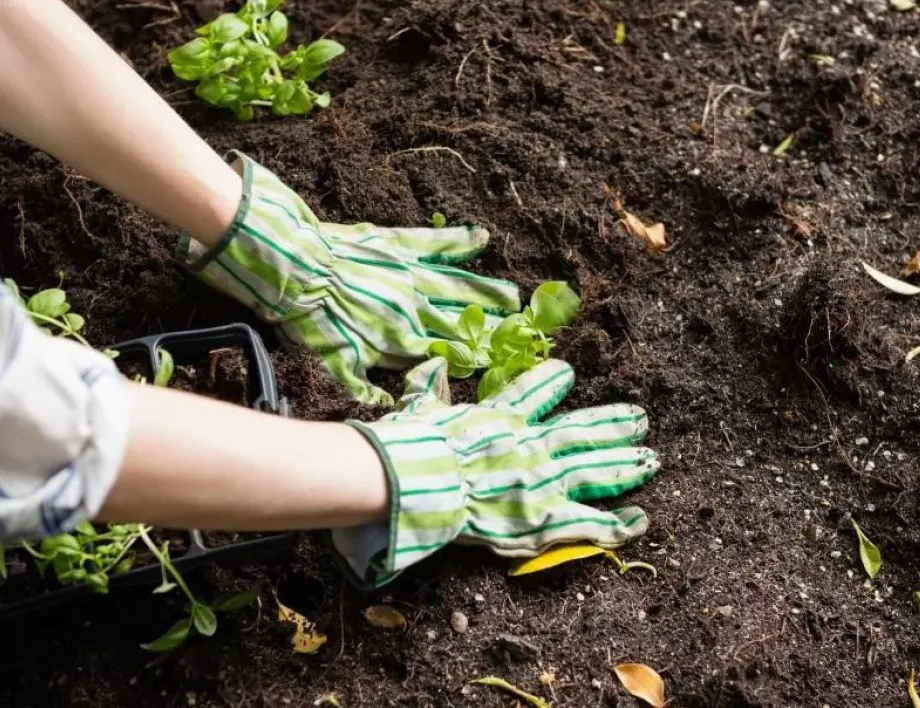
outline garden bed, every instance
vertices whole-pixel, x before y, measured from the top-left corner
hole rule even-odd
[[[907,671],[920,665],[914,590],[920,589],[918,510],[920,369],[903,355],[920,342],[917,302],[892,298],[858,268],[862,259],[893,274],[920,246],[918,14],[892,12],[885,2],[846,3],[592,2],[321,0],[288,7],[294,40],[307,40],[328,31],[348,48],[317,85],[332,92],[333,107],[309,116],[242,124],[201,104],[167,68],[164,55],[224,5],[213,0],[137,7],[107,0],[75,3],[90,22],[219,150],[242,149],[277,172],[326,219],[422,226],[436,209],[453,222],[484,222],[494,239],[474,268],[533,288],[544,279],[566,279],[582,294],[585,310],[556,352],[575,366],[579,381],[568,407],[627,401],[646,406],[663,470],[629,499],[648,509],[652,528],[621,555],[656,564],[659,578],[618,574],[596,559],[521,579],[507,578],[507,563],[481,552],[450,548],[373,595],[347,589],[324,545],[309,537],[292,564],[206,572],[196,581],[220,593],[260,582],[277,586],[331,638],[315,656],[293,655],[283,633],[229,619],[214,636],[154,662],[136,644],[161,632],[171,610],[144,592],[114,593],[108,603],[4,628],[8,648],[0,668],[0,700],[4,705],[145,706],[307,705],[333,691],[343,706],[513,706],[506,696],[467,682],[496,674],[561,706],[630,705],[610,669],[618,661],[642,661],[662,672],[675,706],[884,706],[905,704]],[[189,277],[167,259],[175,237],[170,229],[18,142],[2,137],[0,151],[0,270],[25,285],[54,285],[61,269],[76,311],[86,315],[91,342],[115,342],[149,333],[246,321],[258,326],[248,312]],[[311,359],[275,351],[279,385],[300,418],[330,420],[378,414],[348,402]],[[619,189],[628,209],[667,226],[673,250],[653,255],[621,228],[604,195],[603,184]],[[851,517],[882,550],[884,565],[871,589],[866,588]],[[385,600],[402,609],[408,630],[388,633],[365,624],[360,609]],[[518,661],[501,647],[503,634],[515,634],[538,648],[538,657]],[[469,615],[469,631],[457,635],[449,625],[455,610]],[[798,139],[784,157],[771,154],[792,132]],[[455,388],[455,401],[474,395],[471,381]],[[397,392],[400,377],[384,374],[382,383]],[[624,45],[614,43],[619,21],[627,28]],[[539,682],[543,670],[556,675],[551,689]],[[448,147],[448,151],[404,152],[419,147]]]

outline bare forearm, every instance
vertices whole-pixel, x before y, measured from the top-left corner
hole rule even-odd
[[[233,219],[241,193],[240,177],[101,39],[59,0],[3,0],[0,4],[0,129],[19,137],[80,170],[85,175],[209,245],[215,245]]]
[[[288,420],[177,391],[137,385],[132,392],[134,411],[125,462],[98,518],[109,521],[139,521],[167,527],[248,530],[316,529],[359,525],[387,518],[388,487],[379,457],[362,435],[346,425]]]

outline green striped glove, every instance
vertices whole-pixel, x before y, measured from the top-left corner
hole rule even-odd
[[[389,480],[392,506],[387,530],[381,524],[332,532],[332,541],[359,583],[368,587],[383,584],[407,567],[452,542],[486,545],[501,556],[532,557],[557,544],[585,541],[613,549],[644,533],[648,524],[646,514],[634,505],[605,513],[582,503],[612,497],[638,486],[654,475],[660,466],[654,451],[636,445],[646,436],[648,426],[645,412],[635,405],[619,404],[580,410],[538,422],[575,384],[572,368],[560,360],[549,360],[525,373],[498,394],[475,405],[449,405],[439,400],[439,392],[447,391],[446,362],[438,357],[418,366],[408,375],[406,392],[397,411],[370,425],[349,420],[375,447],[383,461]]]
[[[304,201],[271,172],[240,153],[233,153],[242,172],[245,190],[235,220],[219,245],[210,251],[186,235],[180,243],[178,258],[204,281],[254,309],[261,318],[276,325],[281,339],[290,346],[306,346],[320,356],[327,367],[361,402],[393,404],[390,395],[369,383],[366,371],[375,366],[400,369],[425,356],[430,343],[439,339],[461,339],[457,322],[460,312],[469,304],[479,304],[492,315],[486,325],[495,327],[502,316],[520,310],[519,290],[511,282],[475,275],[446,264],[468,261],[485,247],[489,235],[485,229],[470,227],[431,229],[382,228],[369,224],[346,226],[320,222]]]

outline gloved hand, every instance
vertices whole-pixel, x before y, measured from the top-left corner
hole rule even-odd
[[[400,369],[425,356],[430,343],[438,339],[460,339],[456,322],[462,309],[473,302],[497,316],[520,310],[519,291],[513,283],[470,273],[444,264],[465,262],[482,250],[488,241],[488,232],[482,228],[401,229],[362,224],[346,226],[320,222],[304,201],[271,172],[240,153],[234,153],[242,165],[244,192],[237,216],[221,243],[211,251],[186,236],[180,244],[179,258],[203,280],[254,309],[266,321],[277,324],[283,342],[295,346],[306,346],[320,356],[327,367],[361,402],[393,404],[389,394],[367,382],[367,369],[377,366]],[[486,326],[496,326],[500,318],[492,316]]]
[[[446,362],[437,357],[417,367],[408,375],[406,393],[399,403],[399,410],[370,425],[349,420],[374,445],[385,465],[390,484],[391,510],[387,536],[381,537],[382,524],[332,532],[332,541],[360,584],[376,586],[389,581],[402,570],[452,542],[486,545],[501,556],[532,557],[557,544],[585,541],[613,549],[644,533],[649,523],[643,510],[633,505],[605,513],[582,503],[615,496],[642,484],[660,467],[655,452],[636,445],[647,435],[646,413],[636,405],[618,404],[576,411],[539,422],[566,395],[575,382],[571,366],[559,360],[548,360],[522,375],[502,392],[475,405],[450,406],[438,399],[439,392],[447,391]]]

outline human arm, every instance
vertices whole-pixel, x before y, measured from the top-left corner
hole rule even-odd
[[[125,457],[119,473],[97,517],[106,521],[140,521],[164,527],[271,531],[276,530],[329,528],[358,525],[387,519],[388,485],[377,453],[360,433],[345,424],[290,420],[179,391],[132,385],[129,390],[132,412]]]
[[[29,142],[137,205],[212,247],[220,240],[236,213],[241,197],[241,178],[128,64],[60,0],[3,0],[0,4],[0,129]]]

